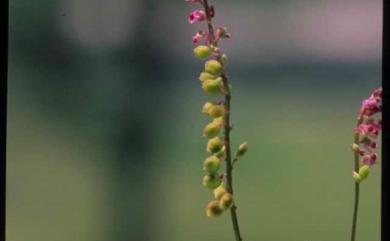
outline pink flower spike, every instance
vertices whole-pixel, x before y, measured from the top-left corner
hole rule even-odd
[[[362,104],[359,115],[359,118],[366,117],[364,116],[369,117],[381,111],[382,107],[382,102],[381,98],[382,94],[382,88],[381,88],[374,90],[371,96],[367,99],[362,102]]]
[[[206,15],[205,11],[201,10],[196,10],[192,12],[191,12],[188,17],[188,22],[191,24],[193,24],[197,22],[206,20]]]

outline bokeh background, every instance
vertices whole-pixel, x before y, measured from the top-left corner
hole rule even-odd
[[[10,2],[9,97],[7,145],[7,241],[216,241],[234,240],[229,216],[208,220],[203,209],[212,196],[201,184],[205,142],[201,132],[208,119],[200,113],[202,104],[207,98],[201,91],[197,78],[203,64],[192,56],[191,36],[197,31],[204,28],[203,24],[188,26],[186,14],[196,7],[182,1],[124,0],[42,0],[36,1],[14,0]],[[227,26],[233,38],[223,42],[222,47],[230,58],[228,69],[233,87],[233,146],[248,140],[251,149],[235,170],[235,193],[244,240],[293,241],[346,241],[350,232],[353,192],[351,146],[356,114],[362,100],[381,83],[380,77],[382,1],[378,0],[257,0],[215,0],[217,25]],[[367,182],[363,184],[358,235],[358,241],[380,241],[380,162],[373,170]]]

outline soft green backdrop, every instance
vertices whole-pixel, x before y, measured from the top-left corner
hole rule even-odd
[[[192,58],[190,38],[201,26],[187,26],[185,14],[193,8],[182,1],[122,0],[108,1],[94,0],[48,0],[30,1],[16,0],[10,2],[10,33],[7,152],[7,241],[217,241],[234,240],[229,216],[207,220],[204,209],[212,194],[201,185],[203,159],[205,155],[205,140],[202,136],[202,127],[208,120],[200,112],[202,104],[207,99],[201,91],[197,78],[203,63]],[[247,139],[251,148],[234,171],[235,196],[244,240],[291,241],[346,241],[350,231],[353,191],[351,146],[356,115],[362,99],[367,97],[372,89],[380,85],[380,57],[381,1],[293,1],[215,1],[218,22],[229,26],[234,37],[222,45],[231,58],[228,69],[233,87],[232,117],[234,125],[232,135],[234,147]],[[362,185],[358,241],[380,241],[380,163],[373,168],[370,178]]]

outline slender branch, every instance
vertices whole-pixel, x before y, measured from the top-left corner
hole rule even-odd
[[[223,81],[224,103],[225,110],[223,120],[224,118],[224,141],[226,157],[225,156],[226,168],[226,178],[227,182],[226,184],[226,188],[229,193],[233,194],[233,175],[232,170],[233,170],[231,153],[230,136],[231,127],[230,122],[230,114],[231,108],[230,104],[231,100],[231,93],[229,85],[228,78],[226,74],[224,65],[221,76]],[[215,40],[214,29],[212,23],[212,16],[210,15],[211,9],[209,5],[208,0],[203,0],[202,4],[205,9],[207,19],[207,23],[209,34],[209,44],[212,45],[217,46],[217,42]],[[239,226],[237,214],[237,207],[234,202],[230,210],[231,218],[235,235],[236,241],[241,241],[243,240],[241,236]],[[217,59],[222,63],[224,62],[220,60],[221,56],[218,54]]]
[[[360,184],[357,182],[355,182],[355,188],[354,203],[353,216],[352,220],[351,237],[350,241],[355,241],[356,237],[357,227],[357,221],[359,204],[360,194]],[[359,171],[359,153],[355,152],[354,153],[354,171],[357,172]],[[356,133],[354,139],[354,143],[358,144],[357,143],[359,142],[359,135],[360,134]],[[363,122],[363,118],[359,118],[357,126],[358,126]]]

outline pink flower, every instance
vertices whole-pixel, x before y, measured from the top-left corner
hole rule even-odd
[[[361,118],[365,116],[371,116],[381,111],[382,107],[382,103],[381,99],[382,95],[382,88],[375,89],[371,96],[367,99],[363,101],[361,109],[360,108],[359,118]]]
[[[359,114],[358,121],[359,119],[359,124],[355,130],[358,135],[359,141],[353,145],[355,145],[354,150],[357,154],[361,156],[360,161],[361,165],[366,165],[371,166],[375,164],[377,160],[376,147],[377,149],[377,138],[382,128],[382,122],[379,116],[373,115],[377,113],[381,113],[382,109],[382,88],[374,90],[370,97],[363,101]]]
[[[197,43],[201,40],[207,38],[207,33],[203,32],[204,31],[200,31],[198,32],[192,37],[192,41],[193,43]]]
[[[372,123],[368,124],[361,124],[354,130],[361,135],[369,135],[373,137],[376,137],[379,133],[380,129],[381,131],[381,126],[375,123]]]
[[[191,12],[188,17],[188,22],[191,24],[201,21],[207,20],[206,19],[206,15],[205,11],[201,10],[196,10],[192,12]]]
[[[377,155],[375,154],[371,154],[369,155],[365,155],[362,159],[363,164],[370,166],[374,165],[375,164],[377,159]]]

